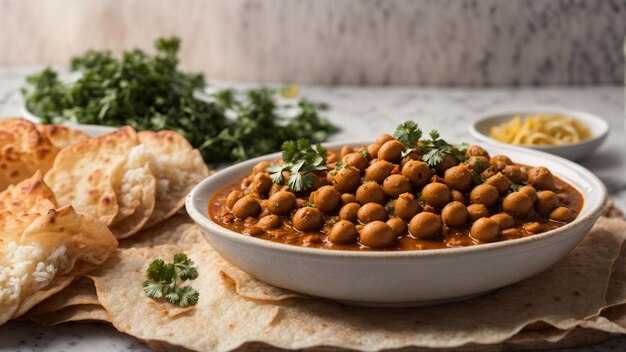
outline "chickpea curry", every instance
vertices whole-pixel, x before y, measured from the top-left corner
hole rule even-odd
[[[383,134],[371,145],[354,148],[345,145],[341,150],[329,151],[318,145],[313,147],[305,140],[285,142],[282,158],[273,162],[260,162],[253,169],[250,175],[216,193],[209,202],[209,214],[216,223],[241,234],[293,245],[317,248],[348,250],[416,250],[459,247],[520,238],[552,230],[572,221],[582,209],[583,197],[574,187],[555,176],[546,167],[533,167],[515,163],[504,155],[491,155],[479,145],[453,145],[446,142],[433,130],[426,139],[413,121],[399,125],[393,135]]]

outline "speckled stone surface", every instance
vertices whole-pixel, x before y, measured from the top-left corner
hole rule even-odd
[[[626,133],[624,123],[624,87],[556,88],[545,88],[445,89],[396,87],[381,88],[330,87],[303,86],[300,93],[311,100],[327,102],[333,107],[328,116],[343,129],[332,140],[373,138],[381,133],[392,130],[398,123],[407,119],[414,119],[426,130],[437,127],[447,139],[472,141],[467,131],[467,124],[478,116],[492,110],[533,106],[547,106],[564,107],[588,111],[604,118],[610,124],[611,132],[609,138],[599,150],[581,163],[599,176],[606,183],[611,196],[622,209],[626,209]],[[145,351],[146,347],[133,338],[118,333],[110,326],[94,324],[69,324],[54,328],[47,328],[27,323],[13,322],[0,327],[0,351],[16,351],[25,352],[38,351],[65,352],[92,351],[96,352]],[[37,68],[0,69],[0,117],[17,116],[21,110],[21,99],[18,91],[24,80],[24,76]],[[587,351],[626,351],[626,337],[620,337],[599,345],[569,350],[578,352]]]
[[[209,77],[239,81],[332,84],[411,84],[456,86],[590,84],[623,82],[624,70],[623,44],[626,31],[626,0],[272,0],[188,0],[181,2],[166,0],[90,0],[2,0],[0,4],[0,21],[2,28],[0,39],[0,65],[13,64],[62,63],[90,48],[107,48],[116,52],[137,47],[151,49],[156,37],[176,34],[183,39],[181,62],[186,68],[205,72]]]

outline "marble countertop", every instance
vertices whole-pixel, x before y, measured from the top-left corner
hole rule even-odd
[[[332,108],[328,113],[332,121],[341,127],[342,131],[333,136],[333,140],[373,138],[384,132],[392,130],[399,123],[408,119],[416,120],[424,130],[439,129],[444,137],[453,140],[473,141],[467,130],[468,124],[477,117],[490,111],[533,106],[551,107],[564,107],[586,111],[604,118],[609,124],[611,129],[610,136],[600,149],[580,163],[591,170],[603,180],[617,206],[626,210],[626,143],[624,86],[534,88],[493,88],[487,89],[392,87],[335,87],[305,86],[300,89],[301,95],[313,101],[327,102]],[[115,331],[112,327],[94,324],[68,324],[53,328],[46,328],[28,323],[13,322],[0,327],[0,351],[68,351],[147,351],[146,347],[134,339]],[[19,116],[22,103],[19,89],[24,83],[24,77],[41,67],[19,67],[15,68],[0,68],[0,117]],[[598,345],[569,351],[620,351],[626,349],[626,337],[620,337]]]

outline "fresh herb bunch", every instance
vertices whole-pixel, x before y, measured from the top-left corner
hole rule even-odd
[[[195,264],[183,253],[174,254],[173,263],[166,263],[161,259],[154,260],[149,266],[147,270],[147,280],[143,282],[143,290],[149,297],[154,299],[165,298],[170,304],[177,304],[183,308],[188,306],[198,304],[199,293],[190,286],[178,287],[177,281],[195,280],[198,276],[197,270],[193,265]]]
[[[338,129],[319,114],[326,106],[299,100],[295,107],[277,103],[278,90],[266,88],[255,89],[239,94],[231,90],[221,90],[211,95],[209,99],[198,99],[196,92],[206,87],[206,82],[201,74],[189,74],[179,70],[177,56],[180,46],[180,39],[173,37],[158,39],[155,45],[156,55],[150,55],[138,49],[125,52],[119,60],[108,51],[90,51],[71,60],[71,70],[80,72],[80,78],[73,83],[65,84],[60,81],[56,72],[49,68],[27,78],[27,87],[22,89],[28,110],[41,118],[43,123],[56,123],[66,121],[78,123],[116,126],[129,125],[138,130],[174,130],[185,136],[193,146],[199,149],[207,163],[218,163],[242,160],[278,150],[283,141],[302,138],[306,138],[315,143],[325,140]],[[280,112],[288,108],[295,108],[294,116],[287,118]]]
[[[318,143],[314,148],[307,139],[299,139],[296,141],[288,141],[284,142],[281,148],[283,162],[279,164],[273,164],[266,168],[266,172],[270,173],[270,176],[275,183],[280,184],[284,182],[283,171],[289,171],[290,175],[286,183],[292,191],[297,192],[303,191],[311,188],[315,180],[314,171],[327,170],[326,162],[327,150]]]
[[[466,160],[465,152],[468,148],[468,144],[464,143],[458,146],[452,145],[442,139],[438,131],[432,130],[429,134],[430,139],[422,139],[423,132],[414,121],[407,121],[397,126],[393,137],[408,146],[402,153],[402,158],[415,151],[422,156],[422,160],[426,162],[429,166],[433,167],[440,163],[444,158],[446,154],[452,155],[462,162]]]

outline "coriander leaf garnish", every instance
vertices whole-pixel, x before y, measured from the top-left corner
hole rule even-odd
[[[358,152],[364,156],[364,157],[369,159],[370,155],[368,151],[366,150],[362,150]]]
[[[303,207],[315,207],[314,203],[313,203],[309,201],[307,203],[306,201],[303,205]]]
[[[521,186],[522,185],[518,185],[514,184],[510,186],[510,191],[513,192],[518,192],[520,190]]]
[[[422,135],[422,130],[418,126],[416,122],[412,121],[406,121],[398,126],[394,132],[393,137],[399,141],[405,144],[410,148],[415,148]]]
[[[239,91],[228,89],[219,90],[208,87],[215,92],[205,93],[207,84],[202,74],[183,72],[179,66],[178,53],[182,44],[177,37],[157,39],[154,55],[138,49],[124,52],[120,58],[107,51],[89,51],[71,59],[71,70],[80,74],[77,80],[70,83],[62,82],[55,70],[47,68],[26,78],[26,86],[21,90],[27,109],[42,119],[42,124],[68,122],[114,126],[129,125],[138,130],[173,130],[179,132],[200,152],[207,163],[219,163],[243,160],[277,151],[284,141],[306,138],[313,143],[324,141],[339,129],[321,115],[327,106],[295,98],[298,92],[298,86],[291,86],[287,92],[292,102],[284,103],[278,97],[286,91],[279,88],[261,88]]]
[[[154,299],[163,298],[172,304],[176,304],[184,308],[198,303],[199,293],[190,286],[178,287],[177,282],[179,280],[183,281],[196,279],[198,276],[198,272],[194,265],[193,261],[183,253],[174,254],[173,263],[166,263],[161,259],[156,259],[148,265],[147,274],[148,280],[143,281],[143,290],[149,297]]]
[[[275,183],[282,184],[284,180],[282,174],[283,170],[291,173],[286,183],[292,191],[297,192],[303,191],[312,187],[315,180],[314,171],[327,170],[326,162],[327,150],[318,143],[314,148],[307,139],[300,139],[296,141],[287,141],[282,144],[282,152],[283,164],[273,164],[265,169]]]

